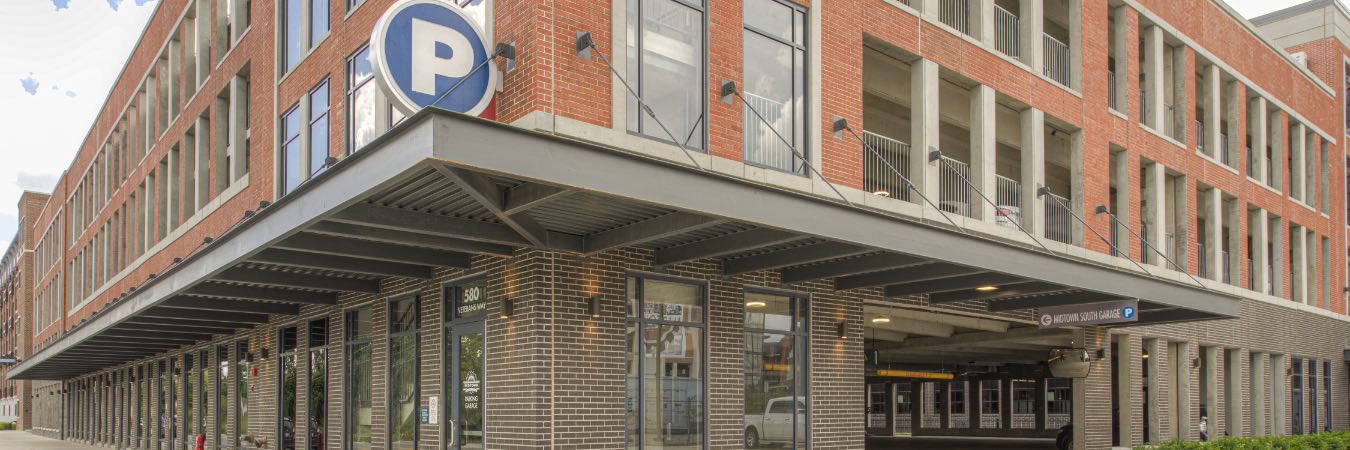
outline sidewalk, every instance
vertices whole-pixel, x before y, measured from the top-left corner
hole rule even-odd
[[[102,448],[83,444],[37,436],[27,432],[19,431],[0,431],[0,450],[88,450]]]

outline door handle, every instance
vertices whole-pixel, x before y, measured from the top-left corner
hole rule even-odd
[[[457,445],[457,422],[453,420],[447,421],[448,427],[447,446],[452,448]]]

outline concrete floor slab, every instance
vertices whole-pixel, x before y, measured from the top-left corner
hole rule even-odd
[[[91,450],[104,448],[75,442],[46,438],[23,431],[0,431],[0,450]]]

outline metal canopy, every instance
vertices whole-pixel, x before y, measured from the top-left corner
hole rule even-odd
[[[1154,314],[1166,321],[1237,316],[1239,299],[1227,294],[1077,258],[990,239],[724,175],[439,110],[427,110],[414,115],[358,153],[353,154],[227,232],[11,370],[15,378],[67,378],[252,327],[279,315],[295,315],[302,305],[333,305],[342,293],[378,293],[381,280],[391,277],[430,279],[437,268],[468,268],[473,255],[508,255],[518,249],[531,247],[586,254],[633,245],[652,249],[658,267],[707,258],[720,258],[726,276],[780,268],[783,282],[833,281],[837,289],[884,289],[885,295],[925,298],[931,303],[978,302],[992,309],[1039,306],[1036,294],[1074,292],[1073,300],[1139,298],[1142,322]],[[922,320],[910,319],[912,327],[937,336],[950,331]],[[128,349],[91,362],[86,349]],[[146,338],[127,342],[130,333],[143,333]],[[994,293],[975,290],[994,285]]]

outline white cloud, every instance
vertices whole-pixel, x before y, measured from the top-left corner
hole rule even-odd
[[[19,196],[24,189],[50,192],[58,175],[67,168],[86,135],[113,82],[121,70],[157,3],[142,0],[120,1],[116,10],[108,0],[34,0],[30,1],[0,1],[0,51],[0,79],[10,79],[0,85],[0,132],[6,136],[6,146],[0,149],[0,244],[12,238]],[[16,82],[30,77],[35,84],[30,95],[25,82]]]

